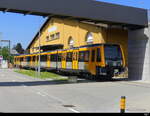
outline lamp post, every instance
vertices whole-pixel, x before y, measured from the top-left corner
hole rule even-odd
[[[0,32],[0,55],[2,55],[2,47],[1,43],[2,37],[2,32]]]
[[[40,41],[41,43],[40,38],[40,36],[41,34],[39,30],[39,56],[38,60],[39,58],[38,65],[38,77],[40,77],[41,67],[41,56],[40,58],[41,50],[41,46]]]

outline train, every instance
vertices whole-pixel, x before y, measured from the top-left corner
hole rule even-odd
[[[83,77],[81,76],[88,76],[96,78],[101,78],[112,79],[112,77],[122,74],[125,71],[126,65],[124,53],[122,48],[121,45],[117,44],[93,44],[91,45],[87,45],[79,47],[76,47],[68,49],[60,49],[49,51],[38,53],[28,54],[24,54],[18,55],[14,57],[14,63],[16,67],[26,68],[35,69],[40,65],[40,68],[44,70],[51,71],[55,71],[59,72],[64,73],[67,75],[71,75]],[[40,58],[40,63],[39,61]]]

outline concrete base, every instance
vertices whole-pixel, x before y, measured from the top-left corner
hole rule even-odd
[[[75,76],[69,76],[68,78],[68,82],[71,83],[77,83],[78,80],[76,79],[79,77]]]

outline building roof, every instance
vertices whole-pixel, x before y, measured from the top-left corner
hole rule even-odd
[[[7,12],[9,12],[22,13],[26,15],[31,14],[31,15],[50,16],[48,17],[54,16],[67,17],[71,17],[76,18],[82,20],[87,20],[112,24],[116,24],[128,26],[133,26],[138,28],[140,27],[144,27],[148,25],[147,14],[147,10],[139,8],[130,7],[126,6],[112,4],[103,2],[99,2],[95,0],[0,0],[0,11]]]
[[[37,32],[37,33],[30,43],[26,49],[29,49],[32,44],[37,37],[39,36],[39,32]],[[44,28],[48,23],[51,19],[50,17],[49,19],[47,19],[40,29],[39,31],[40,31],[41,33]]]
[[[12,49],[11,48],[10,52],[12,55],[16,55],[19,54],[16,50]]]

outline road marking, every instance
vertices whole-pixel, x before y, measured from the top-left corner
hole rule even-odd
[[[20,86],[26,87],[28,87],[24,84],[23,84]]]
[[[68,110],[69,110],[76,113],[80,113],[80,112],[72,108],[68,108]]]
[[[39,93],[41,93],[41,94],[51,98],[52,99],[56,100],[57,102],[63,104],[64,101],[63,101],[60,99],[54,96],[50,95],[46,92],[43,91]],[[40,91],[42,90],[39,89],[34,89]]]
[[[47,96],[41,93],[41,92],[37,92],[37,94],[42,96],[44,97]]]

